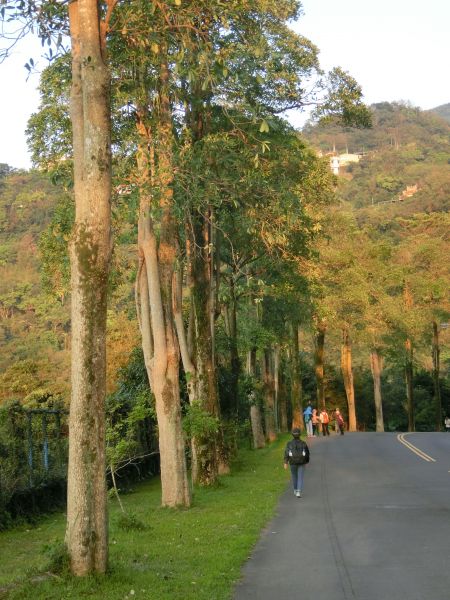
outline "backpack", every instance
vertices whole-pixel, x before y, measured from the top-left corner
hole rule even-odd
[[[289,464],[296,465],[300,465],[309,463],[309,450],[307,446],[303,441],[299,440],[293,440],[289,443],[288,448]]]

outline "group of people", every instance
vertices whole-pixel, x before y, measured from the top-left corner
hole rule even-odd
[[[288,442],[285,448],[284,455],[284,469],[290,469],[294,495],[299,498],[302,496],[305,465],[309,463],[310,457],[310,452],[306,442],[300,439],[301,431],[297,428],[293,428],[292,433],[293,439]],[[330,436],[329,429],[330,419],[325,407],[319,413],[309,402],[303,413],[308,438],[319,435],[321,430],[324,436]],[[345,423],[339,408],[336,408],[332,414],[335,424],[336,433],[344,434]],[[446,431],[450,433],[450,417],[446,416],[444,422]]]
[[[332,418],[330,421],[330,417],[324,406],[320,412],[315,408],[313,408],[310,402],[309,402],[303,413],[307,433],[307,437],[313,437],[320,434],[321,431],[324,437],[330,435],[329,429],[331,420],[334,420],[336,433],[344,435],[345,423],[339,408],[336,408],[332,414]]]

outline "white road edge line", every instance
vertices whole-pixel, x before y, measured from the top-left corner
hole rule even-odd
[[[397,436],[398,441],[418,456],[427,462],[436,462],[436,460],[415,446],[410,442],[405,439],[404,440],[404,436],[408,435],[408,433],[402,433]]]

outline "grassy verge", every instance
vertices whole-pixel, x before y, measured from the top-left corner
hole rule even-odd
[[[233,465],[232,474],[221,478],[219,486],[213,489],[196,489],[192,508],[188,510],[172,510],[160,508],[160,483],[156,480],[137,486],[134,492],[123,497],[125,509],[136,521],[123,522],[116,501],[110,501],[110,567],[108,575],[80,579],[69,576],[40,575],[48,569],[48,558],[45,553],[45,546],[56,545],[62,541],[65,527],[64,515],[54,515],[43,520],[33,529],[20,528],[0,534],[1,559],[0,564],[0,598],[16,599],[33,598],[33,600],[103,598],[110,600],[138,599],[155,600],[225,600],[231,597],[234,584],[239,577],[242,564],[250,554],[262,528],[273,514],[278,497],[286,485],[287,476],[282,467],[282,455],[285,438],[259,451],[242,450]]]

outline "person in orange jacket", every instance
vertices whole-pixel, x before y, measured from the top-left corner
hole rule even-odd
[[[323,436],[328,436],[330,435],[329,430],[329,416],[325,408],[323,408],[320,413],[320,421],[322,426],[322,430]]]
[[[312,417],[311,415],[313,431],[313,436],[316,436],[314,435],[320,436],[321,423],[320,422],[319,414],[316,408],[315,407],[312,411]]]

